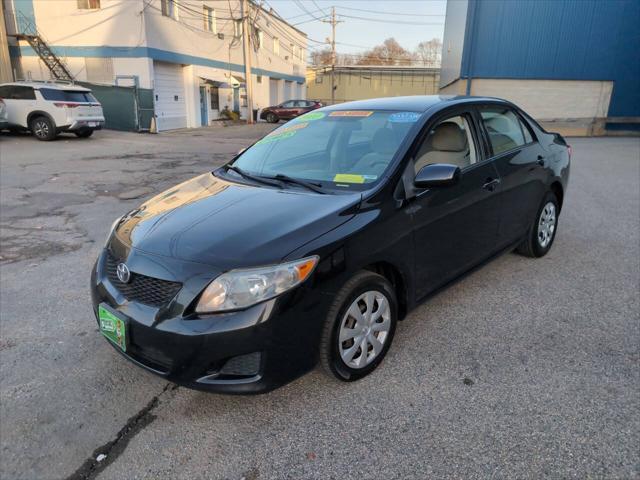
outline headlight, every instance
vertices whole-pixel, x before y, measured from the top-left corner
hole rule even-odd
[[[107,236],[105,242],[105,248],[107,247],[116,227],[122,219],[124,217],[118,217],[113,223],[110,228]]]
[[[291,289],[305,281],[313,271],[317,264],[319,257],[313,256],[299,260],[272,266],[250,269],[232,270],[223,274],[210,283],[203,292],[196,307],[196,313],[211,313],[245,308],[275,297]]]

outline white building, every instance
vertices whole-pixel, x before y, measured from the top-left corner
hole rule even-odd
[[[64,62],[76,80],[109,84],[129,85],[135,81],[139,87],[153,89],[158,130],[163,130],[207,125],[219,118],[221,109],[240,111],[242,118],[247,115],[242,40],[241,1],[232,0],[0,0],[4,2],[6,23],[13,74],[16,78],[49,79],[51,75],[47,67],[26,40],[14,41],[10,34],[23,33],[34,25],[39,35]],[[306,35],[290,25],[273,13],[250,2],[249,15],[254,110],[295,98],[305,98],[304,78],[307,43]]]

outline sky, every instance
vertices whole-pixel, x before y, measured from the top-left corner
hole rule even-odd
[[[286,20],[308,35],[309,39],[309,48],[324,48],[311,40],[324,41],[331,36],[331,26],[316,19],[304,11],[303,7],[317,18],[329,18],[322,16],[330,14],[331,7],[335,6],[338,19],[344,21],[336,26],[336,48],[339,53],[361,53],[393,36],[405,49],[414,50],[419,42],[436,38],[443,38],[446,0],[266,0],[264,5],[267,9],[270,5]],[[350,17],[359,17],[376,20],[363,20]]]

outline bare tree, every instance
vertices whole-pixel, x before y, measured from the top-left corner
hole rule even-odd
[[[428,67],[439,67],[441,63],[442,48],[442,44],[441,40],[437,38],[433,38],[432,40],[420,42],[417,47],[415,53],[422,65]]]
[[[323,49],[313,50],[310,55],[311,59],[311,63],[315,66],[322,66],[331,65],[331,61],[332,55],[330,48],[325,48]]]
[[[362,65],[409,65],[413,62],[414,58],[413,54],[404,48],[393,38],[388,38],[381,44],[361,54],[360,58],[356,60],[355,64]]]

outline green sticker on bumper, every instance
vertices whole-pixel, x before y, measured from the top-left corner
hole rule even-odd
[[[98,307],[98,314],[100,326],[100,332],[108,339],[119,347],[122,351],[126,352],[126,324],[124,320],[118,317],[101,305]]]

